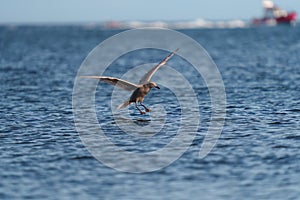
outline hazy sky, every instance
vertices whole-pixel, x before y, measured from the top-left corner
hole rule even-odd
[[[190,20],[202,18],[215,20],[244,19],[249,19],[261,16],[262,12],[261,4],[261,0],[0,0],[0,23],[20,23],[75,22],[95,22],[111,20]],[[288,10],[294,10],[300,13],[300,4],[299,0],[274,0],[278,5]]]

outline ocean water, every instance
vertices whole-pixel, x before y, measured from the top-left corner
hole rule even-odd
[[[101,42],[119,32],[119,30],[106,30],[96,27],[77,26],[0,26],[0,81],[1,85],[0,124],[0,199],[183,199],[300,199],[300,45],[300,30],[298,26],[292,27],[285,26],[238,29],[207,29],[179,30],[201,44],[213,58],[223,78],[227,99],[225,124],[221,136],[211,153],[202,160],[197,156],[205,133],[209,125],[211,111],[209,94],[204,84],[197,88],[201,123],[194,141],[183,155],[170,165],[157,171],[139,174],[119,172],[106,166],[93,157],[81,140],[75,127],[72,106],[72,95],[75,78],[80,65],[91,50]],[[126,150],[137,152],[149,151],[162,147],[171,140],[179,126],[176,119],[180,117],[181,110],[176,107],[176,98],[162,99],[159,96],[173,93],[164,87],[160,90],[152,90],[144,103],[151,108],[158,104],[166,105],[166,112],[170,117],[166,119],[163,129],[156,137],[156,141],[136,140],[117,128],[111,115],[110,104],[111,86],[100,84],[105,90],[97,90],[95,99],[98,118],[106,135],[114,142]],[[158,62],[162,52],[148,50],[147,54],[138,53],[125,56],[114,64],[122,66],[142,64],[141,60],[147,58],[149,62]],[[143,126],[151,121],[148,115],[142,117],[131,107],[131,116],[138,119],[136,124]],[[120,75],[121,71],[116,66],[107,71],[107,75]],[[168,65],[180,68],[177,58],[173,58]],[[191,82],[196,81],[199,77],[187,72]],[[122,121],[126,126],[126,119]]]

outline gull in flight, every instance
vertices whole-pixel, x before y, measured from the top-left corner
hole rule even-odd
[[[154,88],[160,89],[155,82],[151,82],[150,80],[154,74],[159,68],[167,63],[167,61],[180,49],[177,49],[163,59],[160,63],[155,66],[143,76],[139,82],[139,84],[135,84],[118,78],[113,77],[101,76],[81,76],[82,78],[86,78],[97,79],[106,83],[114,85],[122,89],[129,91],[133,91],[133,92],[129,99],[119,106],[118,105],[118,109],[120,109],[124,108],[129,105],[129,104],[134,103],[136,108],[142,114],[146,114],[138,107],[138,103],[144,108],[146,112],[150,112],[151,110],[144,105],[143,101],[145,97],[150,91],[153,87]]]

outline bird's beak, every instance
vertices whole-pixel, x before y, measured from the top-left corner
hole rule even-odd
[[[155,86],[155,88],[160,89],[160,87],[159,86]]]

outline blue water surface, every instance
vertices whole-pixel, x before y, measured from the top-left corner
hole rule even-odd
[[[193,143],[185,154],[169,166],[154,172],[141,174],[121,173],[104,165],[91,155],[81,140],[75,128],[72,109],[72,90],[77,71],[84,59],[93,48],[107,38],[121,31],[118,30],[106,30],[96,27],[77,26],[0,26],[0,81],[1,85],[0,124],[0,199],[170,199],[300,199],[300,39],[300,27],[280,27],[233,29],[211,29],[179,30],[203,45],[217,65],[223,78],[227,97],[226,122],[221,136],[212,152],[202,160],[198,156],[203,137],[209,125],[211,111],[209,94],[204,85],[198,89],[201,126]],[[116,143],[125,144],[133,151],[150,150],[154,144],[144,140],[142,144],[129,142],[130,137],[124,137],[125,133],[115,127],[111,113],[107,107],[111,105],[109,100],[102,101],[103,96],[110,94],[112,87],[108,86],[104,94],[98,91],[96,97],[98,118],[103,124],[105,131]],[[173,130],[178,129],[175,118],[180,117],[180,109],[170,106],[166,108],[172,117],[167,120],[166,134],[159,135],[167,141],[171,140]],[[147,105],[166,104],[175,100],[163,100],[158,98],[163,91],[171,93],[167,90],[151,92]],[[141,59],[137,56],[133,57],[124,57],[120,65],[138,64]],[[149,51],[149,61],[157,62],[157,51]],[[176,59],[168,64],[176,66]],[[191,76],[190,82],[197,81],[195,77]]]

